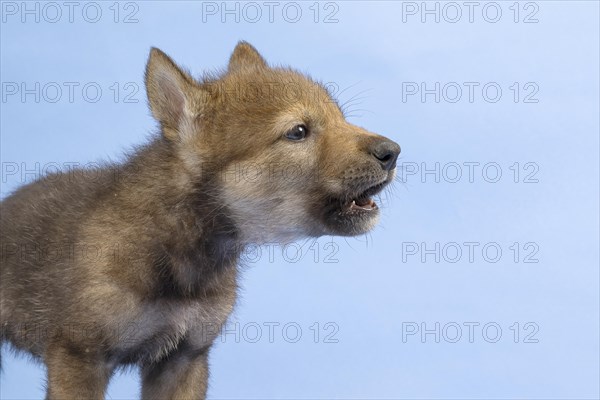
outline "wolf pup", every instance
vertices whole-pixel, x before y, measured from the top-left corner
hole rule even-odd
[[[270,67],[252,45],[241,41],[232,54],[226,71],[197,81],[159,50],[152,48],[144,77],[151,111],[160,125],[160,134],[131,154],[123,163],[53,173],[22,187],[1,202],[0,340],[31,354],[47,365],[47,399],[102,399],[108,382],[116,367],[139,365],[142,381],[142,399],[205,398],[208,378],[207,359],[210,347],[235,305],[239,257],[247,244],[287,241],[324,235],[358,236],[374,228],[380,211],[372,198],[393,180],[400,147],[392,141],[346,122],[341,110],[322,85],[291,69]]]

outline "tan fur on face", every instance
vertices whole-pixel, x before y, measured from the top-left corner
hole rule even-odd
[[[379,166],[371,162],[372,157],[366,150],[371,142],[382,138],[347,122],[336,103],[321,85],[291,69],[270,67],[252,46],[242,42],[231,56],[228,72],[219,78],[192,85],[181,91],[197,92],[195,98],[210,98],[191,113],[197,115],[195,140],[186,141],[186,148],[182,149],[183,158],[196,161],[190,163],[191,173],[201,174],[206,165],[219,165],[224,203],[230,210],[240,229],[243,240],[249,242],[289,241],[303,237],[338,233],[314,218],[316,195],[346,196],[349,182],[363,180],[379,183],[392,180],[393,173],[384,173]],[[284,138],[284,134],[298,124],[306,124],[311,134],[304,142],[294,143]],[[368,231],[375,225],[378,219],[376,215],[356,231]],[[296,171],[290,179],[290,170]]]

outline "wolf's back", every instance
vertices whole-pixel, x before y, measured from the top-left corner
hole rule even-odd
[[[24,348],[39,356],[43,349],[35,348],[36,336],[45,329],[59,310],[54,309],[69,301],[59,301],[71,295],[68,290],[74,250],[78,242],[78,234],[87,217],[99,206],[110,193],[114,185],[112,167],[93,170],[74,170],[52,174],[21,187],[0,202],[0,342],[7,338],[18,348]]]

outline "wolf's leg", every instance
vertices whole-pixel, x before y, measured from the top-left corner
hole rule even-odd
[[[160,400],[176,399],[181,400],[186,399],[192,399],[196,400],[205,399],[206,395],[208,379],[208,349],[198,350],[192,350],[187,348],[179,350],[157,363],[142,367],[142,399],[147,400],[162,399]]]
[[[45,362],[47,366],[47,392],[46,399],[50,400],[75,399],[104,399],[105,391],[112,372],[101,359],[95,359],[84,352],[82,353],[72,350],[67,347],[50,347],[47,352],[45,358]]]

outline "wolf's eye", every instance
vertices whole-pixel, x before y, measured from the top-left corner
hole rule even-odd
[[[306,138],[308,131],[308,130],[306,126],[301,124],[302,125],[297,125],[285,134],[285,137],[291,140],[296,141],[300,141]]]

